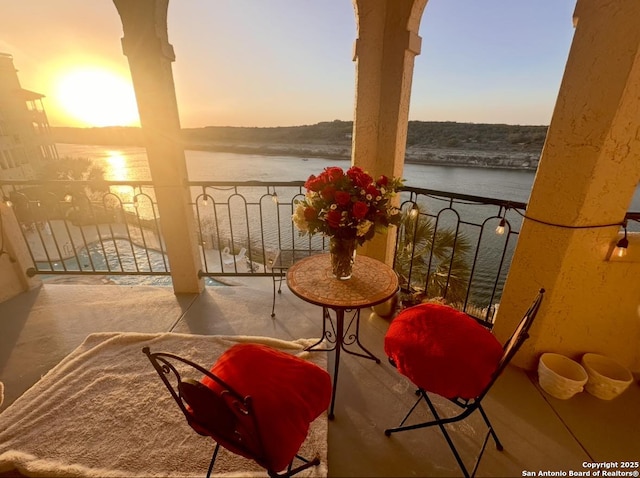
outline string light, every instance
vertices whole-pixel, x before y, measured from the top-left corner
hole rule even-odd
[[[500,221],[498,226],[496,228],[495,233],[499,235],[503,235],[505,231],[505,228],[506,222],[504,217],[502,217]]]
[[[4,197],[3,200],[5,204],[7,207],[11,207],[13,206],[13,202],[7,197]]]
[[[279,199],[276,192],[274,190],[274,193],[272,195],[272,200],[276,206],[279,202]]]
[[[603,224],[587,225],[582,225],[576,226],[553,223],[537,219],[529,216],[515,208],[512,209],[524,218],[544,225],[568,229],[588,229],[603,228],[617,226],[624,228],[624,237],[617,242],[611,256],[622,258],[627,255],[629,243],[627,236],[627,218],[631,218],[633,220],[638,220],[637,213],[628,213],[625,219],[621,222]]]
[[[417,217],[419,213],[418,205],[414,204],[409,213],[410,217],[413,218]]]
[[[202,203],[204,207],[208,206],[209,202],[209,196],[205,194],[203,197]]]
[[[73,197],[70,193],[66,193],[64,197],[64,201],[69,203],[70,202],[72,201]]]

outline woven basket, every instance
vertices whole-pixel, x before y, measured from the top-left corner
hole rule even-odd
[[[544,353],[540,358],[538,366],[538,377],[541,388],[550,395],[556,398],[565,400],[570,398],[582,391],[588,379],[587,371],[577,362],[563,355],[554,353]]]
[[[588,375],[588,381],[585,388],[588,392],[598,398],[605,400],[610,400],[617,397],[626,390],[633,381],[633,376],[629,370],[611,358],[601,355],[593,353],[586,353],[582,358],[581,362]]]

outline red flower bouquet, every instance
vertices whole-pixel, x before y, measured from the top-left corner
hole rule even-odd
[[[355,166],[345,171],[338,167],[327,167],[319,176],[311,175],[304,184],[307,191],[304,199],[297,201],[293,219],[294,223],[302,235],[321,233],[328,237],[342,239],[352,239],[361,245],[366,241],[374,237],[375,233],[383,231],[390,225],[398,225],[400,218],[399,211],[391,203],[391,199],[402,184],[402,180],[383,176],[375,180],[360,168]]]

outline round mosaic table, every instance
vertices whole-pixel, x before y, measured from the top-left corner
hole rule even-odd
[[[348,280],[338,280],[332,275],[330,254],[318,254],[300,260],[291,266],[287,273],[287,285],[295,295],[308,302],[323,307],[323,330],[321,340],[306,349],[310,351],[335,351],[335,358],[332,397],[328,418],[333,419],[336,390],[341,350],[354,355],[381,363],[377,358],[360,343],[359,332],[360,309],[373,306],[390,299],[398,290],[398,278],[393,269],[380,261],[366,256],[357,256],[353,266],[352,277]],[[346,329],[344,325],[346,311],[352,311],[353,315]],[[334,345],[330,348],[317,348],[324,341]],[[361,352],[355,352],[347,347],[357,345]],[[335,323],[332,318],[329,309],[335,312]],[[350,333],[353,324],[355,328],[354,332]],[[331,327],[327,329],[327,321]]]

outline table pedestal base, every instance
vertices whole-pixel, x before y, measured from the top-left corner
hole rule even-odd
[[[372,360],[379,364],[380,360],[360,343],[359,337],[360,315],[360,309],[334,309],[335,315],[335,321],[332,319],[329,308],[323,307],[323,326],[322,335],[319,341],[305,348],[305,350],[312,352],[330,352],[335,350],[335,358],[331,404],[329,410],[328,418],[333,419],[338,376],[341,350],[352,355],[367,359]],[[353,314],[350,319],[346,328],[344,327],[345,311]],[[329,348],[320,348],[320,345],[325,341],[333,345]],[[346,347],[358,346],[359,351],[353,351]],[[353,326],[354,332],[349,333]]]

